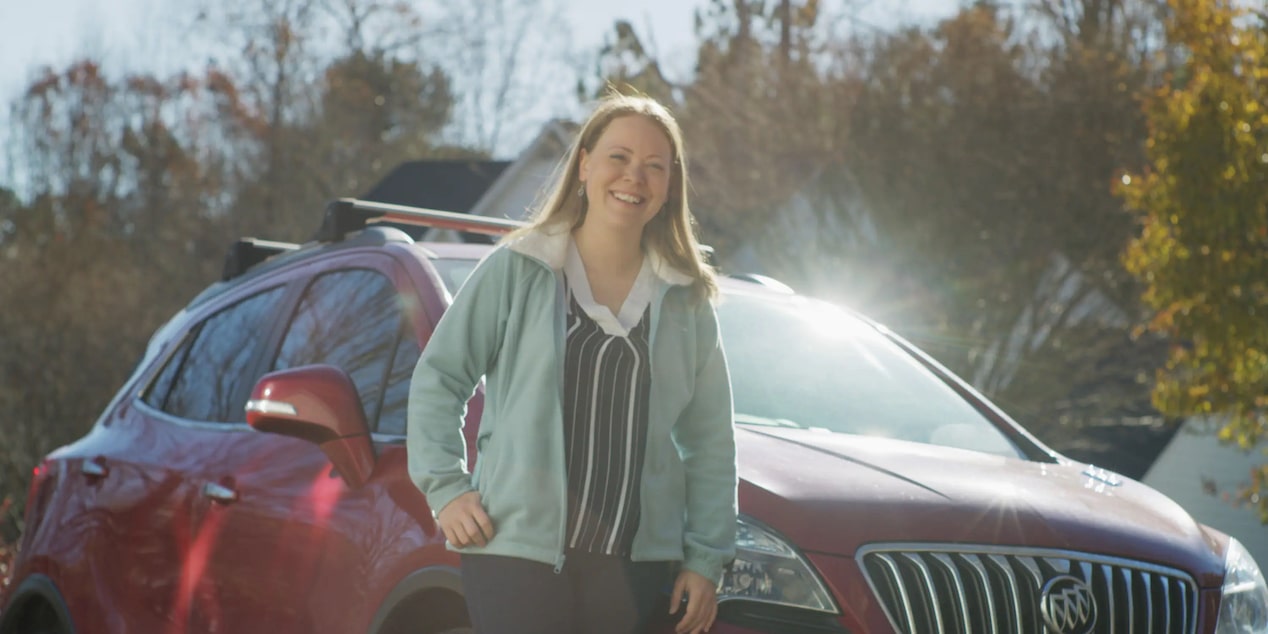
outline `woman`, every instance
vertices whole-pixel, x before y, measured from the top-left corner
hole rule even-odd
[[[696,634],[710,628],[717,613],[715,590],[725,567],[735,555],[736,475],[730,385],[712,302],[717,284],[693,234],[681,133],[669,111],[649,98],[616,95],[603,99],[582,128],[545,203],[528,226],[508,236],[473,272],[435,329],[414,373],[407,416],[410,475],[426,496],[451,547],[462,553],[463,584],[474,629],[480,634],[643,632],[669,593],[669,614],[679,614],[676,632]],[[466,402],[483,375],[487,381],[474,472],[467,473],[461,425]]]

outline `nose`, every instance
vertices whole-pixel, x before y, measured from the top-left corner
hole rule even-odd
[[[635,183],[641,184],[645,182],[646,179],[645,168],[642,163],[632,161],[627,166],[625,170],[625,177]]]

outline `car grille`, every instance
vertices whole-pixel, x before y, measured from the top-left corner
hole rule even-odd
[[[1193,580],[1181,571],[1133,561],[1061,550],[1008,549],[986,546],[903,545],[867,546],[857,555],[873,591],[880,600],[897,633],[912,634],[1193,634],[1196,627],[1197,594]]]

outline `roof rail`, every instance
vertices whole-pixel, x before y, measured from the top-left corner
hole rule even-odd
[[[270,257],[277,254],[298,249],[299,245],[291,243],[265,240],[247,237],[238,240],[231,244],[226,256],[222,270],[222,281],[227,281],[240,275],[252,267]]]
[[[361,200],[353,198],[341,198],[332,202],[327,206],[322,225],[314,239],[323,242],[339,242],[350,233],[364,228],[372,222],[387,222],[492,235],[505,234],[524,225],[519,221],[481,216],[409,206]]]

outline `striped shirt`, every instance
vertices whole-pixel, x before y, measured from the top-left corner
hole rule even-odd
[[[646,262],[618,315],[594,301],[575,244],[570,247],[565,267],[568,309],[565,360],[564,415],[566,463],[569,500],[567,547],[601,554],[628,555],[639,521],[640,487],[648,423],[648,403],[651,373],[648,340],[652,274]]]

